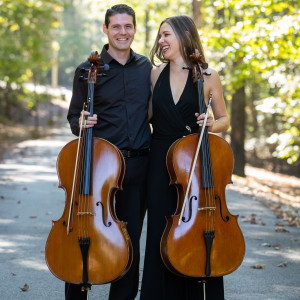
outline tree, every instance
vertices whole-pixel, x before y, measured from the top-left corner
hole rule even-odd
[[[294,97],[299,95],[299,63],[295,56],[299,57],[299,37],[295,28],[299,28],[299,11],[294,0],[287,3],[275,0],[271,1],[260,1],[250,2],[233,0],[225,1],[206,2],[206,16],[210,16],[205,21],[203,35],[209,49],[209,54],[218,69],[222,72],[226,98],[234,109],[240,107],[240,112],[230,111],[232,120],[245,111],[249,111],[254,102],[256,107],[259,103],[270,103],[270,95],[277,98],[281,108],[280,114],[274,119],[276,130],[289,136],[288,144],[290,152],[286,151],[285,155],[294,155],[294,158],[289,157],[292,163],[299,155],[299,147],[296,141],[300,131],[295,130],[295,123],[285,122],[284,126],[280,125],[280,120],[293,102],[294,115],[299,115],[299,106],[295,105]],[[240,118],[240,123],[235,120],[231,124],[231,142],[235,158],[239,157],[241,151],[243,135],[235,135],[241,128],[245,128],[245,138],[252,143],[253,147],[268,148],[266,137],[271,136],[275,127],[265,126],[268,115],[259,111],[251,116],[257,115],[258,119],[253,121],[258,123],[261,129],[254,132],[259,136],[251,136],[253,127],[248,126],[250,118]],[[242,176],[244,165],[241,157],[241,161],[235,161],[239,168],[234,171]],[[284,86],[293,87],[292,92],[283,94]],[[284,157],[282,151],[273,151],[271,155]],[[251,98],[253,94],[251,90],[254,86],[256,99]],[[244,145],[249,153],[251,149],[249,143]],[[279,139],[274,136],[272,142],[279,143]],[[264,151],[258,151],[262,160]],[[244,110],[241,104],[245,101]],[[241,98],[245,94],[246,101]],[[242,86],[245,92],[241,93]]]
[[[38,1],[28,0],[3,0],[0,7],[0,37],[1,41],[0,46],[0,78],[3,80],[0,87],[1,108],[0,113],[4,112],[6,118],[12,118],[12,109],[19,105],[20,100],[24,100],[24,93],[23,84],[31,80],[42,82],[46,80],[46,73],[51,64],[52,53],[51,48],[52,36],[51,30],[58,26],[56,14],[61,8],[61,4],[59,0],[42,0]]]

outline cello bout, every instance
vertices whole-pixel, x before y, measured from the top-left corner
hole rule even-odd
[[[187,185],[187,179],[188,175],[186,171],[191,169],[193,158],[199,136],[198,134],[193,134],[176,141],[170,148],[167,155],[167,165],[172,184],[176,186],[178,194],[178,202],[175,214],[167,218],[167,224],[161,240],[161,256],[167,268],[172,272],[178,275],[197,278],[206,277],[215,277],[227,275],[237,269],[244,259],[245,245],[244,238],[237,221],[238,217],[229,213],[225,198],[225,186],[230,183],[233,167],[233,156],[231,148],[226,141],[214,134],[208,134],[209,140],[214,188],[202,188],[201,161],[198,157],[195,171],[192,180],[192,186],[188,198],[190,202],[185,206],[184,217],[189,222],[182,222],[178,225],[183,202]],[[206,204],[206,195],[211,193],[213,202]],[[211,217],[213,222],[206,222]]]

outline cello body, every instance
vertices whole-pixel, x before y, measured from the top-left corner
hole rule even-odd
[[[230,214],[226,204],[225,195],[225,187],[230,182],[234,163],[232,151],[229,145],[226,141],[214,134],[207,134],[210,148],[211,168],[202,168],[200,156],[197,158],[195,170],[193,174],[191,186],[189,190],[186,205],[182,208],[190,172],[200,134],[192,134],[174,142],[167,153],[167,166],[170,177],[170,183],[176,185],[178,198],[176,211],[174,215],[167,217],[167,224],[161,240],[161,257],[169,270],[178,275],[198,278],[223,276],[232,272],[241,264],[245,251],[245,242],[237,221],[238,216]],[[203,187],[204,177],[212,176],[213,184]],[[212,235],[211,242],[207,242],[205,235]],[[180,212],[184,208],[182,220],[179,226]]]
[[[76,179],[76,188],[69,234],[67,231],[68,209],[70,205],[70,198],[72,186],[73,172],[75,168],[75,161],[78,139],[70,142],[61,150],[57,160],[57,169],[59,180],[59,186],[65,190],[66,198],[65,208],[61,218],[53,223],[46,245],[46,262],[51,272],[60,279],[70,283],[79,284],[83,283],[83,265],[86,263],[89,284],[103,284],[116,280],[124,275],[128,270],[132,261],[132,245],[126,229],[126,224],[117,219],[114,209],[114,194],[121,186],[125,171],[125,164],[123,156],[115,146],[105,140],[93,137],[92,162],[93,170],[90,195],[84,196],[82,200],[79,192],[80,182],[80,175]],[[84,260],[78,239],[83,235],[87,235],[91,241]],[[79,174],[82,169],[79,167]]]

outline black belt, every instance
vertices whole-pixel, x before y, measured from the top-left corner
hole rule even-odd
[[[148,148],[146,149],[136,150],[132,150],[120,149],[121,153],[123,154],[124,158],[129,158],[143,156],[148,154],[149,153],[149,149]]]

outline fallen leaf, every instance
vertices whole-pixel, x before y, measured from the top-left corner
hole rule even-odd
[[[29,288],[29,286],[25,283],[23,287],[24,288],[19,288],[24,292],[26,292]]]
[[[283,262],[278,265],[276,266],[279,267],[286,267],[287,266],[287,262]]]
[[[36,216],[30,216],[31,219],[36,219],[38,217]]]
[[[291,232],[283,227],[276,227],[275,230],[277,232]]]
[[[267,224],[265,222],[261,222],[261,225],[264,226]]]
[[[248,222],[251,221],[247,218],[243,218],[242,217],[241,222]]]
[[[280,250],[280,244],[278,244],[272,245],[268,243],[262,243],[261,246],[266,247],[274,247],[275,250]]]
[[[254,213],[251,214],[252,218],[253,217],[257,215]]]
[[[263,269],[267,266],[263,264],[258,264],[256,265],[252,265],[251,268],[256,269]]]

